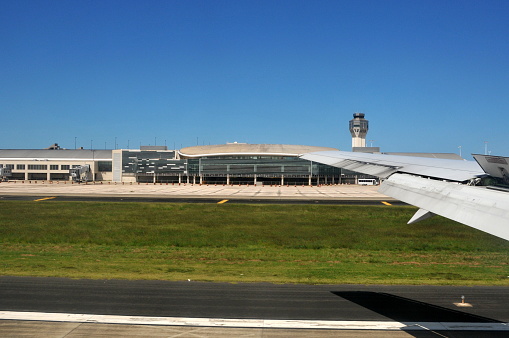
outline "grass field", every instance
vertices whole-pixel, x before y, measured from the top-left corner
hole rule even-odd
[[[412,207],[380,206],[280,205],[133,203],[1,201],[0,206],[0,273],[4,275],[27,276],[53,276],[79,278],[106,278],[220,281],[235,282],[318,283],[509,285],[509,242],[443,218],[437,217],[412,225],[405,224],[416,209]]]

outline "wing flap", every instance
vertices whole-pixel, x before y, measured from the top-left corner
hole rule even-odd
[[[451,219],[509,241],[509,193],[482,188],[433,180],[405,174],[396,173],[383,182],[379,190],[382,193],[425,210]]]
[[[427,210],[423,209],[419,209],[414,215],[407,223],[407,224],[411,224],[416,223],[423,220],[427,219],[435,215],[435,214]]]
[[[387,177],[391,174],[397,171],[397,169],[390,166],[387,166],[369,163],[362,162],[351,160],[343,160],[332,165],[338,167],[348,170],[359,172],[370,175],[374,176],[383,177]]]
[[[460,182],[466,181],[479,175],[483,175],[485,173],[476,162],[472,161],[453,160],[447,159],[427,158],[393,155],[362,153],[335,151],[325,151],[305,154],[301,158],[329,165],[380,177],[385,178],[396,172],[401,172],[442,179]]]

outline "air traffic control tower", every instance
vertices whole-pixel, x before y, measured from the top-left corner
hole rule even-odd
[[[349,122],[349,126],[350,132],[352,136],[352,148],[362,147],[366,147],[366,137],[368,130],[368,123],[369,121],[364,118],[365,114],[361,113],[354,113],[353,116],[354,118]]]
[[[361,113],[354,113],[353,116],[354,118],[349,122],[349,126],[350,132],[352,136],[352,151],[355,152],[376,153],[380,153],[380,147],[366,147],[366,137],[369,127],[369,121],[364,118],[365,114]]]

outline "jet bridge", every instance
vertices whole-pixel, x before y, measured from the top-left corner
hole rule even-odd
[[[1,169],[0,167],[0,181],[7,181],[8,179],[8,177],[12,176],[12,172],[10,168],[6,168],[2,167]]]
[[[82,166],[77,166],[69,170],[69,173],[73,181],[76,182],[80,183],[89,181],[90,179],[91,174],[90,167],[89,165],[80,165]]]

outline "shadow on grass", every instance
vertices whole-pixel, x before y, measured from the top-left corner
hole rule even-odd
[[[411,323],[439,322],[460,323],[501,323],[500,321],[434,305],[398,296],[386,293],[362,291],[348,291],[336,292],[332,291],[333,294],[345,299],[398,322]],[[508,332],[498,331],[441,331],[425,330],[421,331],[413,330],[403,330],[411,336],[422,338],[429,337],[509,337]]]

